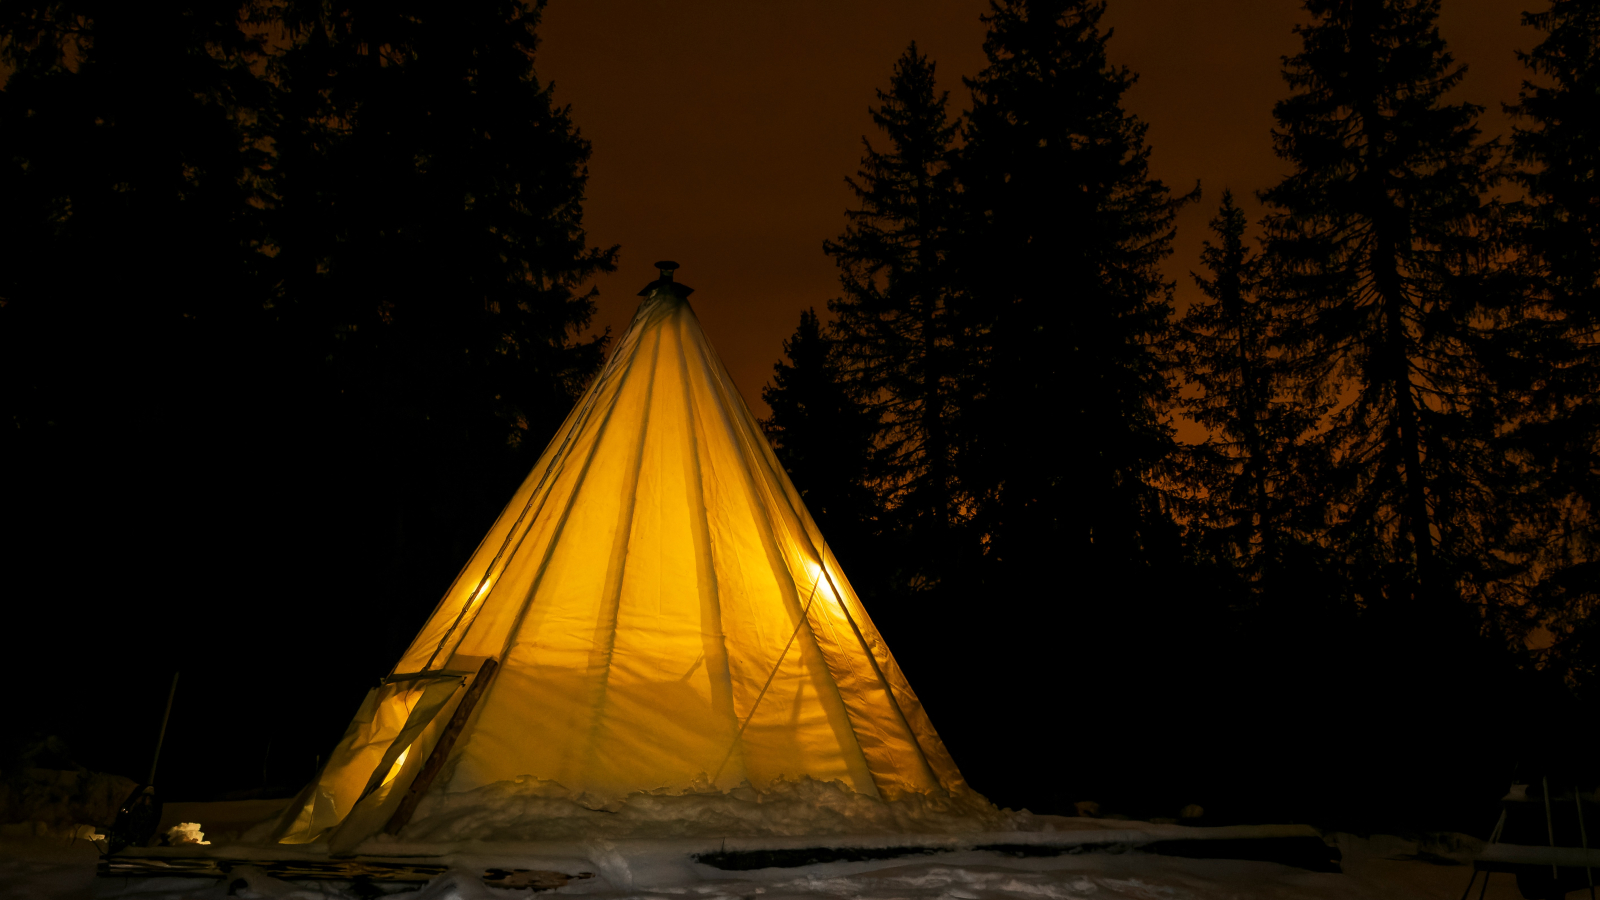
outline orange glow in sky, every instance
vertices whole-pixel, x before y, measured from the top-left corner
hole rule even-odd
[[[935,61],[956,112],[968,104],[961,78],[981,68],[986,0],[817,0],[771,3],[713,0],[691,4],[621,0],[552,0],[545,12],[538,69],[594,146],[586,219],[592,244],[622,246],[619,270],[596,281],[601,291],[596,325],[620,334],[637,306],[636,291],[656,276],[651,262],[668,257],[681,263],[680,279],[695,288],[694,307],[746,400],[759,416],[769,412],[759,396],[803,308],[821,308],[837,291],[836,273],[820,245],[840,231],[852,198],[843,181],[857,169],[863,135],[876,138],[867,110],[910,39]],[[1270,146],[1271,106],[1286,93],[1278,61],[1299,46],[1291,28],[1305,16],[1294,0],[1113,0],[1105,21],[1115,30],[1108,54],[1141,75],[1125,103],[1148,123],[1154,174],[1181,191],[1201,180],[1205,196],[1181,215],[1174,255],[1166,266],[1181,307],[1196,293],[1189,277],[1223,188],[1231,188],[1255,216],[1254,191],[1271,184],[1283,171]],[[1445,4],[1440,27],[1457,59],[1471,66],[1460,96],[1489,107],[1482,121],[1487,135],[1508,133],[1498,103],[1513,100],[1524,71],[1512,53],[1533,45],[1535,33],[1520,26],[1521,1],[1453,0]]]

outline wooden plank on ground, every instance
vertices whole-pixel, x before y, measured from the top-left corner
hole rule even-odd
[[[449,870],[446,865],[402,863],[366,860],[262,860],[203,857],[140,857],[106,856],[100,860],[98,874],[103,877],[190,877],[212,879],[225,878],[237,868],[254,867],[277,879],[287,881],[307,880],[360,882],[425,883]],[[485,884],[497,887],[551,890],[575,881],[593,878],[593,872],[570,874],[546,870],[509,868],[490,868],[478,873]]]

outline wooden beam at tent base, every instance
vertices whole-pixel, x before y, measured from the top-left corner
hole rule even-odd
[[[412,782],[399,806],[383,830],[385,834],[396,835],[409,822],[423,795],[442,769],[452,748],[463,730],[472,712],[497,670],[497,661],[491,656],[483,662],[475,678],[460,702],[424,766]]]
[[[109,855],[101,858],[97,873],[103,877],[188,877],[214,879],[225,878],[240,868],[254,868],[272,878],[288,881],[314,880],[352,882],[425,883],[445,873],[449,867],[444,865],[361,860],[265,860],[200,857],[150,857]],[[556,871],[506,868],[492,868],[476,872],[486,884],[495,887],[545,890],[559,888],[572,881],[592,878],[594,873],[582,872],[570,875]]]

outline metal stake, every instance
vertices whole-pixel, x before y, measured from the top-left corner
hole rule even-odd
[[[1580,830],[1581,846],[1587,852],[1589,848],[1583,811],[1583,796],[1579,787],[1575,785],[1573,789],[1574,796]],[[1591,900],[1595,899],[1595,886],[1592,867],[1587,864],[1587,858],[1585,868]]]
[[[173,704],[180,673],[175,671],[170,689],[158,736],[158,740],[149,775],[146,781],[146,785],[153,784],[168,722]]]
[[[1549,844],[1553,849],[1556,845],[1554,840],[1551,801],[1547,776],[1542,778]],[[1559,879],[1559,875],[1556,864],[1552,863],[1552,877]]]

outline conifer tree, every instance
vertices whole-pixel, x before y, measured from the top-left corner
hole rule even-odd
[[[839,267],[843,295],[828,304],[836,318],[830,329],[848,390],[878,421],[874,490],[901,548],[901,584],[915,588],[933,587],[949,573],[958,549],[951,536],[959,521],[960,490],[953,477],[954,447],[952,420],[961,412],[958,322],[947,264],[955,195],[949,156],[956,127],[947,117],[948,93],[936,91],[935,65],[912,43],[895,64],[888,91],[878,91],[879,105],[870,112],[887,143],[881,151],[866,139],[859,175],[848,181],[861,206],[847,213],[849,223],[843,235],[823,246]]]
[[[25,0],[0,4],[0,51],[9,74],[0,90],[0,422],[0,458],[17,477],[7,492],[0,544],[35,560],[39,572],[81,567],[74,544],[52,538],[82,527],[83,510],[100,508],[108,465],[121,474],[117,508],[136,512],[141,524],[99,551],[97,563],[133,583],[179,545],[197,559],[222,540],[206,518],[223,480],[266,461],[276,440],[263,399],[271,389],[271,368],[262,364],[265,317],[260,180],[268,158],[251,127],[268,100],[255,73],[264,52],[246,17],[260,12],[252,2],[209,0],[151,5],[90,0]],[[34,593],[24,573],[16,572],[18,596]],[[209,577],[198,562],[188,576],[200,584]]]
[[[410,0],[382,5],[340,0],[291,0],[281,14],[293,46],[273,63],[281,89],[274,220],[285,316],[324,336],[342,388],[386,405],[395,421],[472,437],[486,446],[501,442],[534,454],[600,360],[601,342],[575,340],[593,313],[593,293],[579,290],[589,276],[612,268],[616,249],[588,248],[581,221],[589,146],[533,70],[542,2]]]
[[[261,59],[261,41],[243,28],[254,3],[220,0],[147,6],[92,0],[57,0],[0,5],[0,51],[10,72],[0,95],[0,393],[4,398],[8,438],[50,429],[133,435],[183,429],[198,409],[238,400],[234,362],[241,355],[240,328],[251,324],[265,293],[254,277],[261,223],[252,205],[264,156],[246,127],[265,100],[250,66]],[[118,371],[116,390],[145,395],[136,411],[112,399],[95,373]],[[182,372],[210,364],[231,371],[234,377],[182,379]]]
[[[880,561],[875,555],[881,517],[879,498],[874,494],[876,446],[880,423],[876,409],[859,404],[841,359],[840,346],[828,336],[813,309],[802,312],[796,332],[782,345],[788,360],[775,363],[773,381],[761,391],[772,412],[761,424],[822,534],[860,589],[873,590]]]
[[[1517,55],[1545,85],[1525,81],[1517,103],[1506,108],[1525,124],[1513,129],[1512,156],[1522,167],[1515,176],[1527,193],[1523,241],[1534,254],[1550,293],[1543,299],[1573,327],[1592,336],[1600,319],[1600,176],[1595,171],[1600,152],[1600,8],[1575,0],[1553,0],[1545,12],[1523,14],[1524,23],[1545,33],[1544,39],[1531,51]]]
[[[974,94],[958,171],[963,189],[960,252],[954,268],[967,310],[964,341],[976,367],[970,386],[977,399],[964,416],[962,479],[975,499],[978,531],[986,536],[989,559],[1021,570],[1046,565],[1084,573],[1076,588],[1092,592],[1095,575],[1126,581],[1168,551],[1171,527],[1156,480],[1176,448],[1166,416],[1174,397],[1163,352],[1173,285],[1162,277],[1158,264],[1170,253],[1176,210],[1198,193],[1176,197],[1149,172],[1146,125],[1122,107],[1122,98],[1137,76],[1107,60],[1104,3],[1087,0],[995,0],[987,17],[986,67],[967,83]]]
[[[1309,503],[1305,483],[1317,482],[1315,460],[1302,451],[1302,439],[1315,422],[1315,410],[1301,407],[1279,393],[1280,377],[1271,310],[1259,295],[1260,263],[1246,243],[1247,220],[1230,192],[1224,191],[1218,212],[1209,225],[1217,243],[1206,241],[1200,258],[1210,277],[1192,276],[1206,299],[1194,302],[1178,322],[1178,349],[1187,377],[1199,390],[1180,402],[1187,416],[1206,428],[1211,437],[1195,451],[1194,473],[1199,489],[1199,524],[1205,543],[1221,545],[1213,551],[1238,568],[1255,594],[1284,570],[1287,559],[1307,535],[1317,535],[1320,504]]]
[[[115,690],[125,692],[172,677],[165,655],[147,649],[185,640],[187,662],[211,676],[185,683],[191,710],[222,709],[268,667],[261,648],[293,646],[309,616],[336,628],[318,552],[327,499],[304,491],[306,449],[322,436],[301,427],[300,408],[283,388],[267,302],[271,294],[263,210],[272,149],[259,128],[272,100],[259,74],[264,57],[262,7],[252,0],[177,0],[150,4],[112,0],[22,0],[0,3],[0,69],[10,70],[0,91],[0,456],[10,477],[0,504],[0,541],[13,565],[7,565],[7,599],[72,595],[70,620],[59,625],[83,659],[116,660]],[[168,788],[204,792],[222,787],[227,754],[198,754],[164,770]],[[73,699],[98,690],[95,682],[63,672],[32,701],[60,721],[99,719],[78,714]],[[113,766],[124,734],[144,727],[113,710],[103,724],[81,725]],[[56,644],[22,646],[22,668],[49,667]],[[308,759],[323,737],[312,727],[302,746]],[[364,612],[359,633],[370,634],[371,612]],[[89,584],[118,584],[111,592],[84,588]]]
[[[540,450],[602,358],[603,340],[578,339],[593,310],[593,292],[582,289],[588,277],[612,267],[616,249],[589,248],[581,222],[589,146],[533,68],[541,3],[518,0],[405,0],[377,4],[346,0],[293,0],[283,5],[284,32],[292,41],[269,71],[279,90],[273,136],[277,157],[269,222],[276,245],[277,307],[283,326],[319,365],[330,457],[385,519],[362,536],[374,544],[365,551],[389,557],[387,592],[423,609],[440,575],[454,570]]]
[[[1054,678],[1064,653],[1084,669],[1124,666],[1139,672],[1119,693],[1140,693],[1171,677],[1166,665],[1203,637],[1190,615],[1202,605],[1182,578],[1182,545],[1168,507],[1179,451],[1168,417],[1176,397],[1168,348],[1173,285],[1159,269],[1171,249],[1176,211],[1198,193],[1177,196],[1150,172],[1145,124],[1122,106],[1136,75],[1108,59],[1104,3],[1093,0],[994,0],[986,17],[985,67],[966,83],[973,94],[955,166],[960,192],[950,262],[963,358],[956,475],[974,511],[968,529],[981,560],[957,607],[963,641],[1005,646],[1016,667],[992,679],[968,671],[947,677],[929,665],[935,688],[991,706],[994,721],[1006,722],[1017,748],[1052,746],[1062,727],[1076,731],[1117,716],[1111,698],[1075,698],[1071,725],[1040,721],[1036,695],[1006,687]],[[1148,766],[1126,753],[1073,784],[1064,783],[1036,802],[1062,807]],[[994,798],[1017,798],[1031,788],[1001,771],[984,788]],[[981,752],[983,737],[947,734],[954,753]],[[1017,750],[1018,769],[1051,765],[1043,750]]]
[[[1446,100],[1465,72],[1453,61],[1437,28],[1438,0],[1307,0],[1311,24],[1297,28],[1303,48],[1285,62],[1284,76],[1294,93],[1274,109],[1276,151],[1294,170],[1261,196],[1268,206],[1265,249],[1271,280],[1268,296],[1281,325],[1287,371],[1304,403],[1331,407],[1316,440],[1333,466],[1321,497],[1333,510],[1330,538],[1365,581],[1357,590],[1367,605],[1438,621],[1464,593],[1485,602],[1501,573],[1492,554],[1493,492],[1502,474],[1492,448],[1494,359],[1484,350],[1500,313],[1486,261],[1493,248],[1488,193],[1495,183],[1494,146],[1479,140],[1476,105]]]
[[[1543,83],[1525,82],[1517,103],[1506,107],[1522,124],[1513,130],[1512,155],[1519,168],[1515,176],[1526,193],[1515,220],[1536,312],[1525,321],[1527,377],[1511,440],[1533,475],[1523,510],[1526,534],[1540,544],[1535,549],[1544,576],[1536,587],[1527,627],[1542,625],[1556,638],[1545,654],[1557,660],[1574,682],[1600,679],[1600,518],[1600,470],[1592,463],[1600,454],[1600,174],[1600,7],[1578,0],[1553,0],[1544,12],[1524,14],[1524,23],[1545,33],[1542,42],[1519,57]]]
[[[405,623],[432,605],[600,359],[601,343],[576,338],[593,307],[582,281],[611,264],[612,252],[588,248],[580,222],[588,147],[531,67],[539,5],[505,0],[365,2],[358,0],[178,0],[151,4],[92,0],[5,0],[0,14],[0,459],[26,477],[6,490],[0,544],[36,560],[12,585],[19,596],[55,596],[64,570],[83,582],[161,585],[159,610],[129,619],[124,605],[148,599],[122,590],[84,611],[120,627],[100,630],[85,655],[118,659],[131,680],[182,620],[245,636],[196,650],[219,675],[197,691],[234,690],[269,666],[256,655],[296,644],[295,623],[316,617],[327,634],[361,634],[332,666],[361,674],[387,664],[411,636]],[[349,710],[310,706],[303,748],[309,761],[325,714],[340,728]],[[374,627],[373,602],[392,612]],[[196,708],[227,705],[215,695]]]

